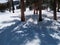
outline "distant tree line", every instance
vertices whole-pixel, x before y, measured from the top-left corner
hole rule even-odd
[[[47,9],[49,7],[50,9],[53,10],[53,18],[54,18],[54,20],[57,20],[57,13],[56,12],[57,10],[59,11],[59,8],[60,8],[60,1],[59,0],[26,0],[26,6],[30,8],[30,10],[34,9],[34,14],[37,14],[38,12],[37,12],[39,10],[39,20],[38,21],[42,21],[42,9]],[[21,0],[21,21],[25,21],[25,17],[24,17],[24,10],[26,7],[24,6],[24,0]],[[58,7],[58,8],[57,7]],[[56,9],[57,9],[57,10]]]
[[[8,10],[9,6],[9,5],[8,1],[7,3],[2,3],[4,4],[0,3],[0,11],[3,12],[6,10]]]
[[[23,0],[20,0],[19,6],[19,10],[21,7],[21,21],[25,21],[24,11],[25,11],[27,6],[28,8],[29,6],[30,10],[34,9],[34,14],[38,14],[38,10],[39,12],[39,21],[42,21],[42,9],[45,9],[49,7],[52,11],[53,9],[54,19],[55,20],[57,20],[56,11],[60,11],[59,10],[60,6],[60,0],[25,0],[27,1]],[[0,11],[6,10],[7,8],[10,12],[12,10],[14,14],[14,4],[13,0],[8,0],[8,2],[3,4],[0,4]],[[25,1],[25,2],[24,3],[24,1]],[[58,10],[56,10],[56,9],[57,9]]]

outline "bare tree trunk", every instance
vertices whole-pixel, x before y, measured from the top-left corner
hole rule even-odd
[[[37,2],[35,3],[34,4],[34,14],[38,14],[38,2]]]
[[[59,13],[59,1],[57,0],[57,4],[58,8],[57,10]]]
[[[34,2],[34,7],[33,5],[34,9],[34,14],[38,14],[38,2]]]
[[[25,10],[24,1],[24,0],[19,1],[21,2],[21,21],[25,21],[24,10]]]
[[[9,6],[9,10],[11,13],[11,0],[8,0]]]
[[[35,8],[34,10],[34,15],[35,13]]]
[[[35,3],[33,4],[34,10],[34,15],[35,13]]]
[[[39,3],[38,7],[39,5],[39,20],[37,21],[42,21],[42,0],[40,0]]]
[[[54,11],[53,9],[54,13],[53,11],[54,15],[54,20],[57,20],[56,8],[56,0],[54,0],[53,5],[53,7]]]
[[[14,14],[14,5],[13,0],[11,0],[12,4],[12,10]]]

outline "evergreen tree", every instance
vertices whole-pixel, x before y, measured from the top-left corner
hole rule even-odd
[[[54,20],[57,20],[56,8],[56,0],[53,0],[53,6],[54,16]]]
[[[39,2],[38,7],[39,5],[39,20],[37,21],[42,21],[42,0],[37,1]]]
[[[25,9],[24,4],[24,0],[21,0],[21,21],[25,21],[24,10],[25,10],[24,7]]]
[[[8,0],[9,6],[9,10],[11,13],[11,7],[12,5],[11,0]]]
[[[14,8],[15,10],[13,0],[11,0],[12,4],[12,10],[14,14]]]

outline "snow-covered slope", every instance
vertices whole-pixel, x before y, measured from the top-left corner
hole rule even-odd
[[[43,10],[42,13],[43,17],[43,21],[42,22],[38,22],[38,15],[34,15],[33,13],[33,9],[31,12],[28,8],[25,13],[26,21],[25,22],[21,22],[20,16],[21,18],[20,10],[15,10],[15,13],[11,13],[7,11],[4,13],[0,13],[0,45],[60,45],[60,21],[58,16],[58,20],[57,21],[53,20],[53,13],[51,12],[46,11],[48,10]],[[59,17],[60,13],[57,13]]]

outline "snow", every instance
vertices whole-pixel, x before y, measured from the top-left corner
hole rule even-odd
[[[15,22],[12,21],[14,20],[16,19],[19,20],[21,19],[17,18],[11,18],[18,15],[7,12],[4,12],[6,13],[1,13],[0,18],[0,29],[4,27],[9,26],[13,24],[15,24]],[[8,22],[11,21],[13,22],[9,22],[11,23]],[[12,15],[14,16],[11,16]]]
[[[36,38],[31,41],[26,41],[28,42],[24,45],[40,45],[41,41],[40,40],[37,36],[34,37]]]
[[[60,43],[58,44],[59,45],[60,45]]]
[[[8,0],[0,0],[0,3],[4,3],[8,2]],[[15,1],[20,1],[18,0],[12,0]]]
[[[4,3],[8,1],[9,0],[0,0],[0,3]]]
[[[52,37],[60,40],[60,35],[59,37],[58,33],[53,33],[55,34],[50,34]]]
[[[42,10],[43,21],[39,22],[38,21],[38,15],[34,15],[33,12],[33,10],[30,11],[27,7],[27,10],[25,12],[25,19],[26,17],[25,22],[21,22],[21,18],[20,20],[21,14],[21,10],[17,9],[19,10],[15,10],[15,13],[14,13],[7,11],[3,13],[0,12],[0,45],[60,45],[60,20],[59,16],[60,18],[60,13],[57,12],[57,14],[58,20],[56,21],[57,20],[53,20],[53,11]]]

